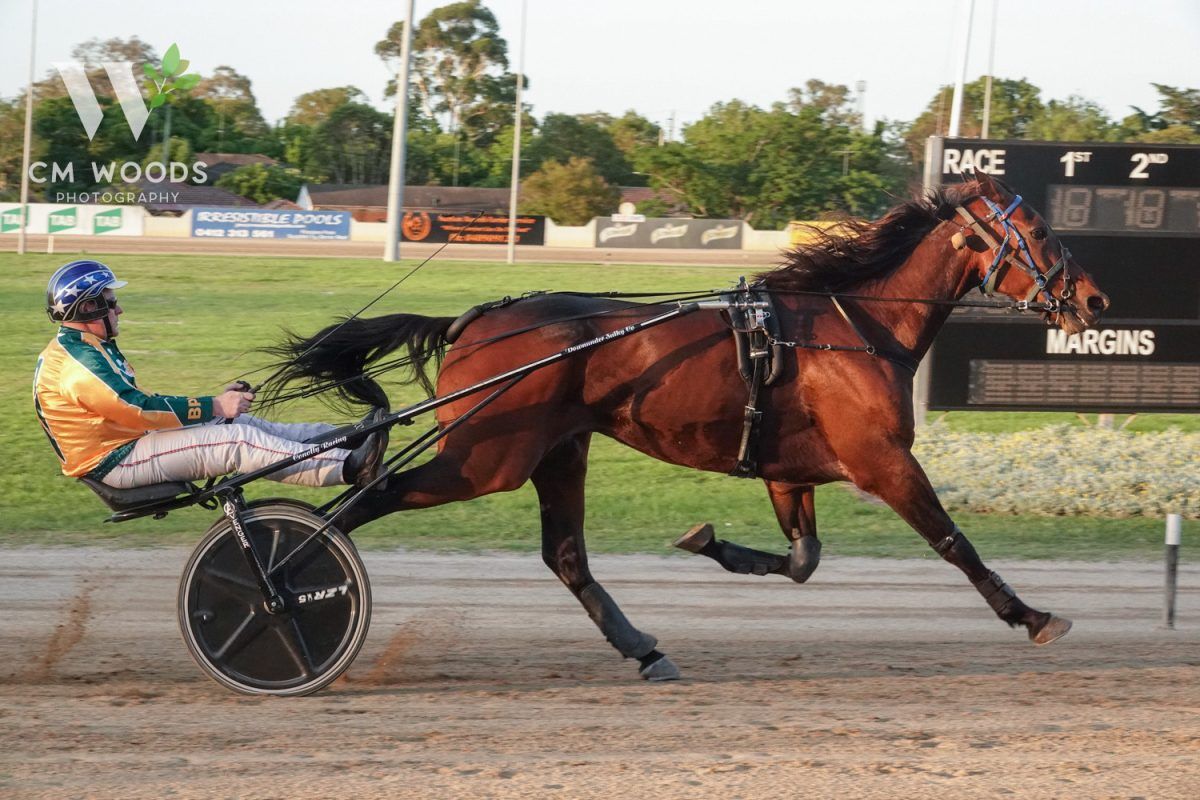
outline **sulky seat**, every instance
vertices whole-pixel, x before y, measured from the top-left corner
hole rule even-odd
[[[113,511],[120,512],[194,493],[195,489],[190,484],[182,482],[169,482],[125,489],[113,488],[101,482],[84,476],[77,479],[97,494],[104,503]]]

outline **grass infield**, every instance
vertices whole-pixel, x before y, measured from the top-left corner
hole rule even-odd
[[[104,259],[129,286],[122,290],[122,350],[136,366],[141,386],[166,393],[214,394],[231,379],[266,362],[255,349],[276,340],[283,327],[307,334],[361,307],[412,267],[371,260],[134,255],[115,255]],[[0,473],[0,527],[8,543],[108,543],[127,545],[196,542],[217,514],[200,509],[177,510],[164,519],[105,525],[106,508],[85,488],[63,477],[31,410],[30,388],[34,362],[55,329],[42,314],[45,281],[67,256],[0,254],[0,432],[6,468]],[[721,535],[745,544],[783,551],[783,543],[762,484],[662,464],[600,436],[593,443],[588,485],[588,545],[593,551],[669,553],[672,538],[699,521],[713,521]],[[368,316],[399,311],[452,316],[481,301],[542,289],[593,291],[701,290],[722,287],[738,277],[739,268],[562,264],[519,265],[435,260],[370,310]],[[986,557],[1099,559],[1160,556],[1162,520],[955,514],[958,523]],[[537,505],[531,485],[515,492],[387,517],[356,531],[355,540],[365,546],[536,551],[540,545]],[[826,554],[935,558],[919,537],[885,506],[862,498],[844,484],[818,488],[816,515]],[[1016,431],[1054,423],[1087,424],[1071,413],[970,413],[947,414],[944,421],[956,430]],[[1144,415],[1130,423],[1128,430],[1200,429],[1200,421],[1187,415]],[[318,501],[332,490],[305,490],[260,480],[247,493],[253,497],[288,495]],[[276,416],[282,420],[330,419],[330,412],[314,399],[290,405]],[[420,399],[411,387],[388,386],[394,406]],[[394,442],[403,442],[418,426],[394,429]]]

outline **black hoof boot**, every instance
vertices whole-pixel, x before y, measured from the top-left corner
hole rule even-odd
[[[785,574],[794,581],[798,583],[804,583],[815,571],[820,562],[821,542],[814,536],[805,536],[792,542]]]
[[[728,571],[740,574],[765,575],[771,573],[786,574],[786,560],[781,556],[756,550],[715,538],[712,524],[707,523],[693,528],[675,541],[674,546],[712,558]]]

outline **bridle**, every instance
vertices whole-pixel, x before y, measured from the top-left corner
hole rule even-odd
[[[956,211],[967,223],[960,226],[960,231],[969,228],[992,249],[994,258],[981,283],[980,290],[985,296],[992,297],[1010,265],[1015,266],[1030,276],[1034,283],[1024,301],[1017,301],[1026,307],[1043,295],[1051,313],[1060,313],[1062,303],[1068,300],[1074,292],[1067,264],[1070,258],[1070,251],[1060,244],[1060,258],[1043,273],[1037,266],[1025,238],[1011,221],[1011,216],[1023,201],[1018,194],[1009,206],[1003,209],[987,197],[979,195],[991,213],[981,220],[964,205],[956,205]],[[1063,287],[1058,298],[1054,297],[1050,286],[1058,273],[1062,274]],[[1004,237],[998,240],[990,227],[984,223],[999,222]]]

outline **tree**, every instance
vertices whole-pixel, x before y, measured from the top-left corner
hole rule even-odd
[[[325,121],[334,110],[348,103],[365,103],[367,99],[364,93],[354,86],[343,86],[309,91],[296,98],[286,118],[287,123],[300,125],[315,126]]]
[[[658,146],[661,133],[661,127],[631,109],[619,118],[611,119],[606,126],[615,144],[632,162],[640,151],[646,148]]]
[[[91,174],[90,170],[91,144],[70,99],[66,97],[53,97],[37,103],[34,110],[33,130],[40,144],[33,161],[41,161],[55,165],[64,173],[71,164],[73,179],[53,180],[53,170],[46,176],[49,180],[43,184],[30,183],[30,195],[44,193],[44,197],[53,199],[58,192],[76,192],[86,190],[91,187]],[[104,131],[110,119],[112,104],[110,98],[97,98],[106,116],[98,131]]]
[[[1154,88],[1159,92],[1161,109],[1160,114],[1168,127],[1177,125],[1188,127],[1200,134],[1200,90],[1194,89],[1181,89],[1157,83],[1153,83]]]
[[[202,80],[193,92],[193,96],[210,104],[217,116],[218,127],[214,144],[219,150],[227,152],[261,152],[271,132],[259,110],[250,79],[228,65],[217,66],[211,76]]]
[[[514,127],[510,121],[496,136],[483,155],[487,170],[487,174],[473,184],[475,185],[493,187],[506,187],[510,185],[513,148]],[[520,175],[525,177],[535,171],[540,162],[529,155],[533,150],[536,122],[531,115],[526,114],[522,123],[522,161]]]
[[[886,128],[879,124],[871,135],[861,132],[847,108],[813,103],[776,103],[769,111],[734,101],[716,104],[704,117],[684,129],[684,141],[644,150],[638,161],[639,170],[650,174],[652,186],[669,191],[698,216],[746,219],[761,227],[780,228],[793,218],[809,218],[831,210],[863,215],[874,214],[891,204],[890,192],[898,192],[906,182],[903,161],[897,158],[898,145],[885,139]]]
[[[612,213],[620,201],[620,191],[609,185],[597,171],[589,159],[573,157],[564,164],[552,160],[546,163],[523,183],[520,209],[521,213],[546,215],[560,225],[584,225],[594,216]]]
[[[611,124],[611,117],[600,115],[601,123],[592,117],[550,113],[543,119],[527,151],[531,163],[538,166],[550,160],[565,163],[573,157],[589,158],[596,170],[608,183],[616,185],[626,184],[633,171],[625,155],[616,145],[605,123]]]
[[[159,57],[154,49],[137,36],[126,39],[115,37],[104,40],[93,38],[76,45],[71,52],[71,60],[82,63],[90,84],[97,95],[112,98],[116,96],[102,63],[110,61],[128,61],[133,63],[135,77],[140,80],[143,64],[159,64]],[[35,84],[35,98],[46,98],[67,96],[67,90],[56,69],[50,69],[46,78]]]
[[[989,121],[989,137],[1000,139],[1026,139],[1029,127],[1043,110],[1039,88],[1023,79],[993,78]],[[926,138],[935,135],[946,135],[953,93],[953,86],[942,86],[931,100],[926,110],[914,120],[905,133],[904,138],[912,162],[918,165],[923,163]],[[966,137],[981,136],[986,77],[982,76],[964,86],[960,135]]]
[[[224,175],[217,181],[216,186],[263,204],[278,198],[295,201],[304,182],[298,170],[275,165],[251,164],[234,170]]]
[[[302,165],[305,174],[337,183],[384,183],[389,171],[392,128],[392,117],[364,104],[346,103],[332,112],[313,132],[308,160]]]
[[[845,85],[828,84],[816,79],[809,79],[803,88],[792,88],[789,92],[788,108],[795,114],[807,109],[815,110],[824,122],[832,125],[855,126],[862,127],[862,118],[857,108],[852,102],[850,89]]]
[[[1145,142],[1191,144],[1200,143],[1200,89],[1183,89],[1155,83],[1153,85],[1159,94],[1160,109],[1152,115],[1136,107],[1132,107],[1135,113],[1122,121],[1122,129],[1129,140]]]
[[[186,139],[172,135],[168,148],[168,162],[175,162],[189,164],[194,160],[194,154],[190,142]],[[143,171],[150,163],[163,163],[163,150],[160,143],[157,147],[151,148],[142,161]]]
[[[1050,100],[1030,123],[1026,132],[1026,138],[1033,140],[1056,141],[1117,141],[1121,139],[1121,129],[1109,119],[1106,112],[1097,104],[1084,98],[1072,95],[1064,101]]]
[[[508,73],[509,62],[508,45],[500,35],[496,16],[478,0],[467,0],[433,9],[417,26],[413,36],[412,76],[414,89],[428,117],[443,116],[444,130],[454,132],[479,104],[496,100],[497,79],[511,78]],[[395,66],[400,57],[404,33],[404,22],[393,23],[384,39],[376,44],[376,54],[397,73]],[[389,96],[395,95],[395,82],[391,82]]]
[[[17,200],[19,196],[20,177],[22,162],[24,116],[24,105],[23,98],[15,98],[10,101],[0,99],[0,200]]]

